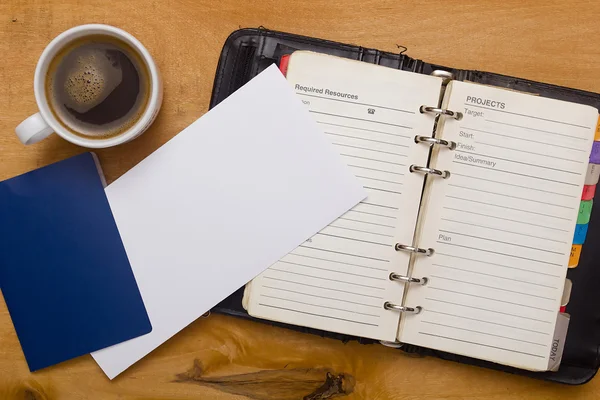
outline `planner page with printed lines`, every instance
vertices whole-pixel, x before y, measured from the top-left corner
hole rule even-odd
[[[531,370],[547,370],[575,226],[598,113],[595,108],[491,87],[454,81],[447,88],[443,107],[463,113],[462,120],[447,118],[438,136],[457,143],[456,150],[438,149],[432,158],[431,167],[452,172],[448,179],[429,179],[425,193],[425,202],[419,246],[435,248],[433,256],[417,258],[412,269],[412,276],[426,276],[429,280],[425,286],[410,286],[404,304],[423,307],[419,314],[402,316],[399,341]]]
[[[426,165],[429,149],[427,145],[414,143],[414,135],[432,135],[434,116],[418,112],[421,105],[438,105],[441,88],[440,78],[309,52],[295,52],[290,57],[287,73],[288,80],[323,130],[324,134],[338,150],[350,169],[362,183],[369,197],[265,271],[247,287],[245,301],[249,314],[256,317],[346,334],[391,341],[395,340],[399,321],[399,313],[382,308],[386,301],[401,303],[405,285],[388,279],[391,273],[407,274],[409,255],[394,249],[395,243],[412,244],[424,177],[409,173],[410,164]]]

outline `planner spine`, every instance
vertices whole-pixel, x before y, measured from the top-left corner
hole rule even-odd
[[[415,135],[414,140],[417,144],[423,143],[431,147],[436,146],[450,150],[456,149],[456,143],[435,137],[439,119],[448,117],[460,120],[464,115],[460,112],[434,106],[422,105],[419,109],[419,113],[424,113],[435,114],[436,119],[432,136]],[[409,166],[409,172],[414,173],[420,173],[437,177],[448,179],[451,175],[450,171],[420,166],[413,164]],[[411,253],[416,256],[432,256],[436,251],[432,248],[423,248],[399,243],[395,243],[395,251],[402,251]],[[389,276],[389,280],[410,284],[426,285],[428,281],[427,277],[418,278],[402,275],[392,272]],[[383,306],[387,310],[394,310],[403,313],[417,314],[422,311],[422,306],[414,306],[414,307],[396,304],[386,301]],[[443,88],[453,77],[451,72],[441,71],[434,71],[432,75],[443,78]]]

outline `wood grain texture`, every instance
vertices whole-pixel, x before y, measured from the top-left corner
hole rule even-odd
[[[224,39],[238,27],[265,27],[394,51],[398,44],[408,47],[408,55],[442,65],[489,71],[599,92],[600,44],[600,3],[593,1],[560,1],[508,0],[500,2],[458,1],[418,2],[399,0],[289,0],[237,1],[158,0],[154,1],[4,0],[0,4],[0,179],[4,179],[84,151],[55,136],[29,148],[19,144],[13,128],[36,109],[31,85],[36,61],[46,44],[59,33],[78,24],[97,22],[118,26],[137,36],[153,54],[164,76],[165,94],[162,111],[151,129],[132,143],[97,152],[109,182],[114,180],[207,111],[216,64]],[[470,398],[507,399],[600,399],[600,377],[581,387],[568,387],[431,358],[415,358],[381,346],[339,342],[219,315],[197,321],[110,383],[89,355],[34,373],[29,373],[4,302],[0,300],[0,398],[15,399],[250,399],[416,399],[463,399]]]

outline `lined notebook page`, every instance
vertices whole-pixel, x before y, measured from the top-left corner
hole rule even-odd
[[[335,146],[368,193],[368,198],[271,267],[251,283],[248,312],[253,316],[287,323],[376,339],[395,340],[399,319],[398,313],[382,308],[385,301],[402,302],[404,285],[388,280],[391,271],[405,275],[408,265],[408,255],[393,250],[396,242],[411,244],[424,179],[408,172],[408,166],[413,163],[425,165],[428,155],[428,146],[414,144],[414,135],[432,132],[434,119],[418,111],[421,104],[437,104],[441,87],[441,79],[310,52],[296,52],[290,58],[287,75],[288,79],[328,138]]]
[[[440,150],[432,163],[433,167],[451,171],[450,179],[433,179],[426,191],[427,200],[419,245],[436,249],[434,256],[418,258],[413,269],[413,276],[428,276],[428,284],[422,287],[410,286],[405,304],[424,307],[420,314],[403,316],[400,341],[532,370],[546,370],[563,288],[584,179],[598,115],[595,108],[461,82],[451,82],[446,94],[447,109],[464,112],[463,120],[447,119],[440,136],[458,143],[456,151]]]

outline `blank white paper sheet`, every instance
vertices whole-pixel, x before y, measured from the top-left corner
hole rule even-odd
[[[91,353],[110,380],[156,348],[243,285],[364,199],[367,194],[313,120],[286,80],[275,66],[271,66],[106,188],[108,198],[153,327],[152,333]]]

